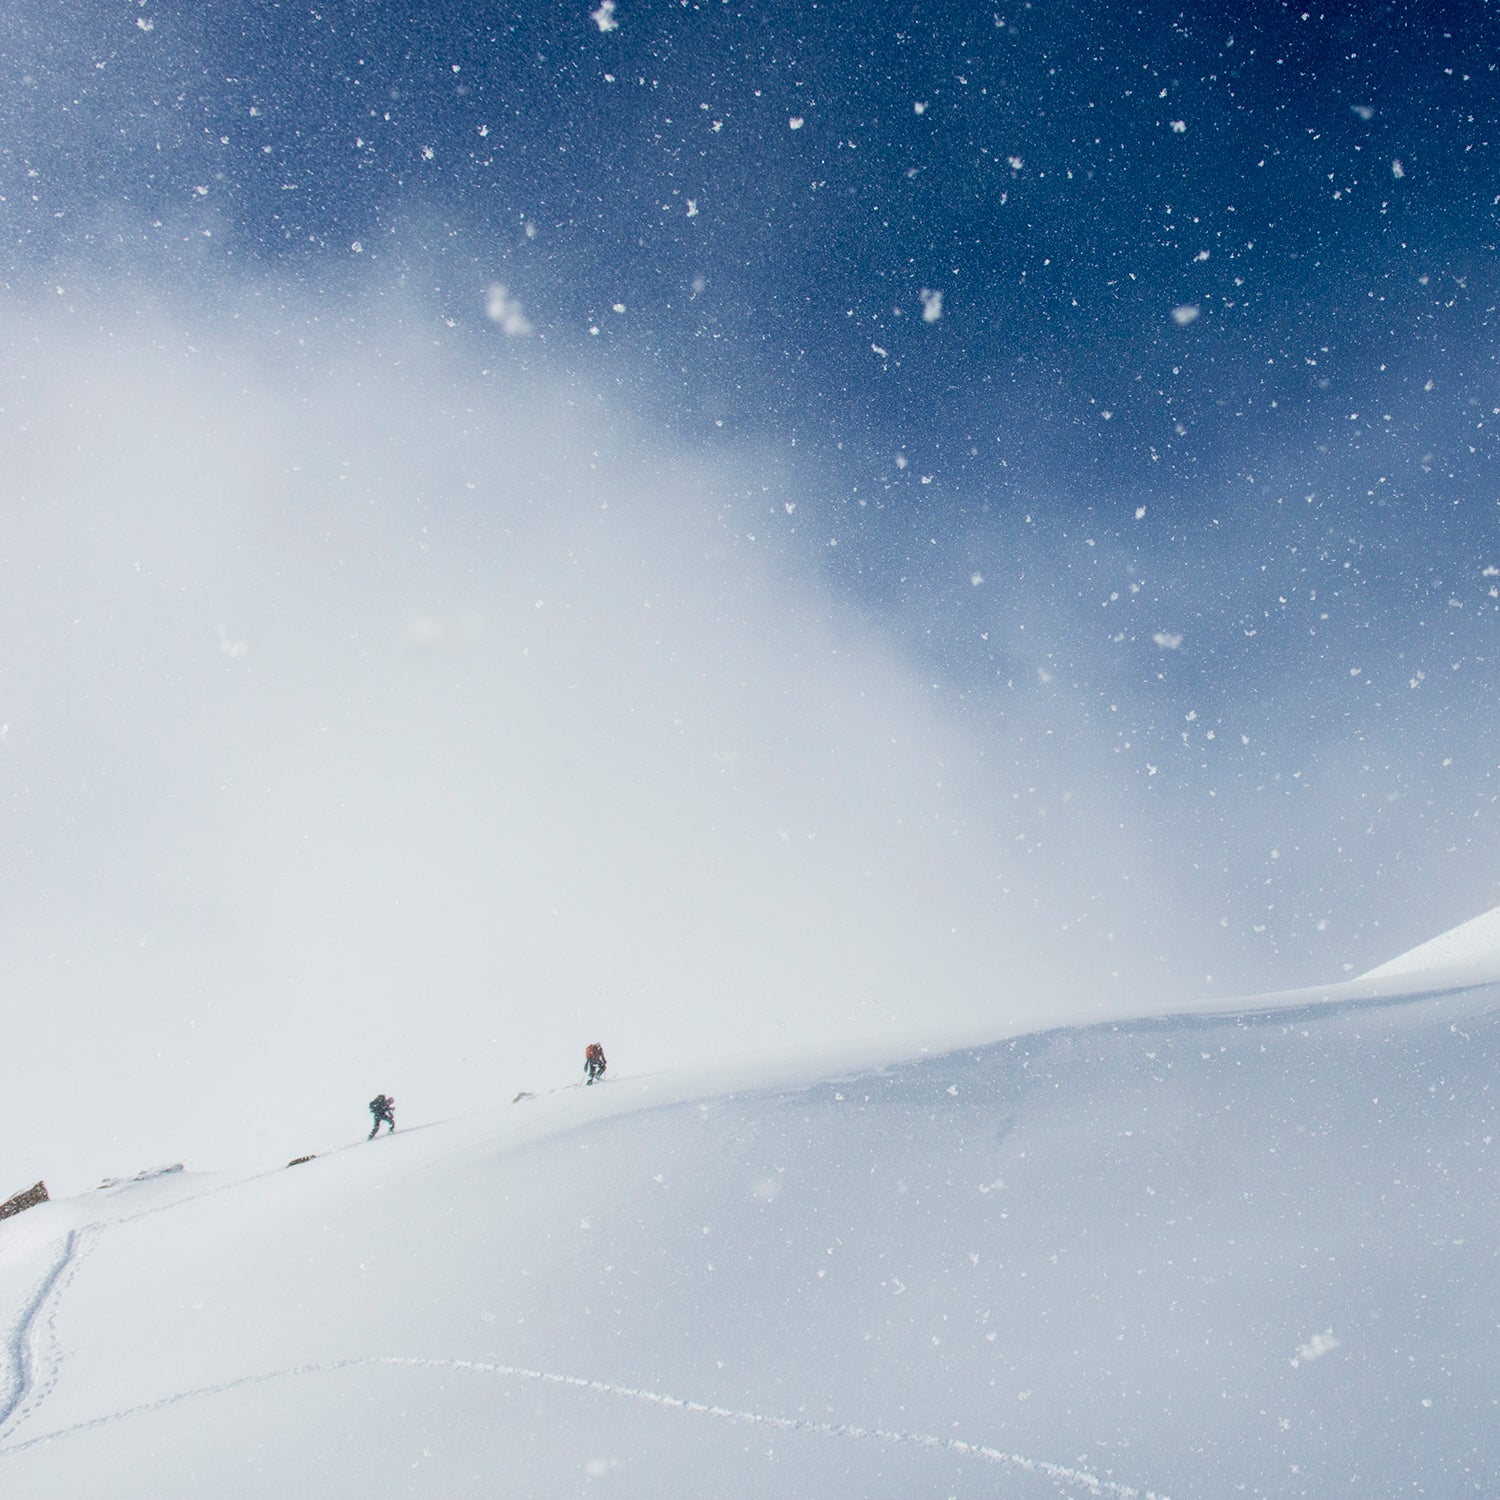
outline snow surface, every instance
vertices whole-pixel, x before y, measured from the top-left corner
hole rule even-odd
[[[822,1078],[764,1065],[759,1078],[623,1077],[381,1137],[248,1177],[169,1171],[49,1204],[0,1225],[0,1494],[68,1500],[90,1496],[609,1496],[1159,1496],[1492,1495],[1500,1491],[1495,1113],[1500,1060],[1500,984],[1456,994],[1076,1027]]]
[[[1439,974],[1457,970],[1471,971],[1486,966],[1493,970],[1500,966],[1500,906],[1466,922],[1367,972],[1364,978],[1373,979]]]

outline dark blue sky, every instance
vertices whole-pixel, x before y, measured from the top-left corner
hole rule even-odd
[[[1243,855],[1249,830],[1308,842],[1293,896],[1303,944],[1326,889],[1391,910],[1414,867],[1458,920],[1492,897],[1495,805],[1497,487],[1500,14],[1492,4],[1162,6],[619,3],[604,31],[587,5],[13,4],[0,19],[0,277],[16,296],[59,282],[234,305],[253,286],[268,310],[312,302],[345,312],[396,290],[494,359],[485,290],[504,283],[535,330],[504,357],[612,394],[688,447],[751,441],[789,466],[767,472],[766,512],[818,544],[833,585],[895,632],[980,736],[1005,723],[1012,695],[1068,688],[1056,734],[1097,733],[1114,744],[1122,804],[1160,810],[1164,840],[1202,839],[1186,856],[1242,915],[1270,875]],[[1028,750],[1045,780],[1048,746]]]
[[[476,276],[505,279],[560,359],[591,359],[590,326],[682,421],[769,421],[786,436],[910,448],[921,467],[997,485],[1064,474],[1095,502],[1201,485],[1259,444],[1334,443],[1357,467],[1394,469],[1420,493],[1422,432],[1442,444],[1442,404],[1394,450],[1384,418],[1434,376],[1488,378],[1496,234],[1494,121],[1500,29],[1493,6],[1203,7],[942,6],[622,4],[603,33],[583,6],[170,5],[18,5],[7,12],[3,221],[10,274],[68,260],[138,269],[140,252],[189,261],[210,279],[231,265],[333,291],[357,276],[402,273],[438,300],[468,310]],[[943,292],[943,317],[924,324],[922,290]]]

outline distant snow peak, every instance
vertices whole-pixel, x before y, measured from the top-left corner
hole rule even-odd
[[[1361,980],[1417,977],[1429,982],[1434,973],[1441,974],[1455,970],[1474,971],[1500,976],[1500,905],[1473,918],[1362,974]]]
[[[943,291],[924,288],[918,293],[923,307],[922,317],[924,321],[929,323],[937,321],[941,318],[943,309]]]
[[[1184,304],[1174,307],[1171,311],[1171,316],[1174,322],[1181,326],[1185,326],[1196,320],[1200,314],[1200,306],[1195,304]]]
[[[619,23],[615,20],[616,0],[601,0],[599,6],[594,10],[590,12],[590,17],[596,25],[600,33],[606,33],[618,29]]]
[[[533,326],[526,316],[520,304],[503,284],[495,283],[488,288],[486,300],[486,313],[491,321],[497,323],[508,336],[519,337],[533,333]]]

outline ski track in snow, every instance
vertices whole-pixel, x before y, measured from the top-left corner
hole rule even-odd
[[[958,1439],[738,1410],[652,1391],[574,1376],[496,1363],[465,1360],[393,1356],[350,1359],[248,1375],[144,1403],[0,1448],[0,1460],[25,1450],[189,1401],[275,1380],[361,1368],[398,1368],[454,1371],[514,1378],[615,1397],[737,1424],[765,1427],[786,1432],[921,1448],[1043,1475],[1052,1480],[1115,1500],[1171,1500],[1165,1494],[1116,1482],[1089,1472]],[[63,1267],[61,1262],[49,1280],[49,1287]]]
[[[0,1398],[0,1444],[33,1414],[55,1387],[61,1371],[62,1356],[56,1320],[62,1294],[99,1238],[111,1227],[154,1215],[241,1185],[238,1179],[180,1199],[142,1209],[114,1220],[96,1220],[68,1231],[56,1260],[37,1284],[19,1316],[3,1336],[3,1360],[10,1368],[8,1387]],[[0,1447],[0,1456],[10,1449]]]
[[[473,1361],[387,1358],[375,1363],[410,1367],[460,1370],[499,1375],[574,1388],[689,1412],[736,1424],[765,1426],[784,1431],[919,1447],[949,1453],[1032,1472],[1120,1500],[1171,1500],[1168,1496],[1103,1479],[1094,1474],[961,1440],[736,1410],[646,1390],[571,1376],[512,1366]]]
[[[765,1427],[784,1432],[919,1448],[1042,1475],[1056,1482],[1115,1500],[1172,1500],[1167,1494],[1117,1482],[1090,1472],[959,1439],[733,1409],[658,1392],[576,1376],[490,1362],[398,1356],[352,1358],[242,1376],[115,1411],[18,1442],[4,1442],[54,1389],[63,1363],[55,1324],[60,1297],[94,1242],[110,1228],[167,1212],[284,1170],[275,1168],[109,1220],[98,1220],[69,1231],[55,1263],[37,1285],[22,1314],[6,1336],[5,1351],[12,1368],[11,1393],[0,1404],[0,1461],[29,1449],[197,1399],[272,1381],[359,1368],[398,1368],[444,1370],[499,1376],[595,1393],[736,1424]],[[547,1095],[584,1086],[581,1080],[545,1091]],[[41,1348],[41,1332],[46,1334],[47,1348]],[[539,1096],[526,1094],[512,1102]]]
[[[60,1361],[56,1356],[55,1296],[72,1277],[86,1248],[86,1231],[74,1229],[67,1233],[57,1259],[37,1284],[21,1314],[6,1336],[5,1353],[11,1368],[10,1392],[0,1405],[0,1439],[41,1402],[54,1386]],[[39,1341],[43,1333],[53,1348],[47,1361],[40,1361]],[[45,1364],[47,1376],[38,1384],[37,1374],[39,1364]],[[43,1324],[42,1313],[53,1302],[53,1311]]]

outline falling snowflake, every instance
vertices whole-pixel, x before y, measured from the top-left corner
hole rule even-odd
[[[1340,1347],[1340,1340],[1330,1331],[1316,1335],[1299,1345],[1296,1357],[1292,1358],[1290,1362],[1293,1367],[1316,1360]]]
[[[942,315],[943,294],[941,290],[932,290],[924,288],[918,293],[923,307],[922,317],[924,321],[930,323],[939,320]]]
[[[616,0],[601,0],[599,7],[590,13],[590,17],[596,25],[600,33],[607,33],[618,28],[619,23],[615,20]]]
[[[1196,320],[1200,314],[1200,306],[1192,304],[1183,304],[1173,308],[1171,314],[1172,320],[1180,326],[1185,326]]]
[[[491,285],[487,292],[486,311],[491,321],[497,323],[508,336],[519,337],[529,335],[533,330],[533,326],[525,315],[519,302],[512,296],[504,285],[496,283]]]
[[[218,630],[220,650],[221,654],[231,659],[242,659],[248,654],[249,648],[245,641],[230,636],[224,625],[219,623]]]

